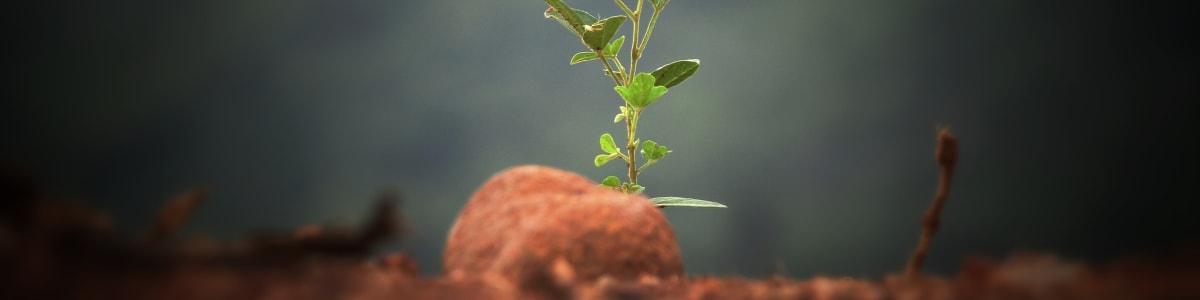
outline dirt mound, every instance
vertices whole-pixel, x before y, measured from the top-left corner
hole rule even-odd
[[[444,255],[444,269],[449,273],[477,273],[494,272],[513,279],[537,280],[555,262],[566,265],[557,267],[559,279],[592,281],[603,275],[619,279],[635,279],[640,276],[671,277],[683,275],[682,261],[673,231],[662,212],[643,196],[628,194],[600,187],[580,175],[544,166],[521,166],[504,171],[487,181],[474,195],[463,209],[450,233]]]

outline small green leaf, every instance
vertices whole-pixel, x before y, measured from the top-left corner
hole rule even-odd
[[[641,144],[642,146],[641,152],[643,156],[652,161],[660,159],[670,152],[668,148],[664,146],[660,145],[650,139]]]
[[[669,88],[681,83],[695,74],[699,66],[699,60],[695,59],[689,59],[672,62],[657,69],[651,73],[655,79],[655,84]]]
[[[595,52],[578,52],[571,58],[570,63],[572,65],[582,62],[597,59],[598,57]]]
[[[613,88],[627,103],[636,108],[642,108],[648,106],[662,96],[668,91],[666,87],[660,86],[656,86],[654,76],[648,73],[640,73],[635,76],[628,87],[624,86],[618,86]]]
[[[599,167],[605,164],[615,158],[618,157],[616,153],[612,153],[614,154],[602,154],[598,155],[594,158],[594,162],[595,166]]]
[[[648,159],[650,159],[652,153],[657,149],[658,145],[657,143],[651,140],[646,140],[648,141],[643,142],[641,147],[641,151],[642,155]]]
[[[626,18],[625,16],[613,16],[583,27],[582,35],[584,42],[593,50],[603,50],[609,42],[618,31]]]
[[[600,146],[603,151],[610,154],[618,152],[613,138],[610,133],[603,133],[600,138]]]
[[[643,186],[635,184],[631,184],[628,188],[629,188],[629,191],[633,193],[638,194],[642,193],[645,189]]]
[[[602,181],[601,185],[606,187],[615,188],[620,187],[621,183],[619,178],[615,176],[608,176]]]
[[[621,113],[617,113],[614,118],[613,123],[617,123],[621,121],[625,118],[625,114]]]
[[[686,207],[703,207],[724,208],[728,207],[720,203],[709,201],[689,198],[677,197],[658,197],[650,199],[657,207],[677,206]]]
[[[610,43],[605,47],[604,54],[609,57],[614,57],[618,55],[621,48],[622,48],[624,40],[625,40],[625,36],[622,36],[617,38],[617,39]]]
[[[544,13],[544,17],[554,19],[578,36],[582,37],[584,32],[583,25],[596,23],[597,19],[590,14],[584,11],[572,8],[564,2],[560,0],[544,0],[550,7]]]

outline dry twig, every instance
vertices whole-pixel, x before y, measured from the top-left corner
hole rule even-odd
[[[940,227],[940,214],[948,197],[953,171],[957,161],[957,140],[951,133],[948,128],[941,128],[938,134],[938,143],[935,153],[935,158],[941,170],[938,188],[932,204],[923,217],[923,230],[917,247],[910,258],[907,269],[906,276],[911,279],[916,277],[920,272],[926,256],[932,237]]]

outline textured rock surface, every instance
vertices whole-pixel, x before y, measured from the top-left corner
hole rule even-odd
[[[556,259],[565,260],[573,271],[571,280],[591,281],[605,275],[619,279],[634,279],[644,275],[666,278],[682,275],[682,261],[673,231],[661,211],[641,195],[629,195],[600,187],[580,175],[544,166],[519,166],[504,171],[496,175],[479,188],[463,209],[450,233],[444,255],[444,268],[449,275],[458,272],[468,274],[495,273],[517,282],[548,271]]]

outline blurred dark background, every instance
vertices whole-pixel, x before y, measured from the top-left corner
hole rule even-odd
[[[647,71],[676,59],[699,58],[703,64],[695,77],[675,88],[645,114],[640,134],[675,150],[642,177],[650,196],[686,196],[724,202],[730,209],[667,209],[691,274],[763,276],[782,271],[795,278],[819,274],[872,277],[901,271],[918,235],[919,221],[933,194],[937,173],[932,157],[936,126],[949,125],[960,138],[961,158],[940,234],[934,238],[929,266],[937,274],[952,275],[963,256],[977,254],[999,259],[1018,250],[1052,251],[1069,259],[1098,262],[1129,254],[1160,255],[1198,242],[1195,110],[1186,107],[1196,99],[1196,52],[1183,46],[1195,38],[1180,7],[1150,2],[1054,1],[755,1],[675,0],[660,19],[640,69]],[[34,171],[44,190],[110,211],[119,230],[132,236],[146,227],[166,200],[190,187],[211,187],[213,195],[189,222],[183,235],[235,240],[261,228],[289,229],[316,222],[354,224],[361,221],[378,191],[396,187],[407,197],[401,207],[413,230],[409,239],[384,245],[378,252],[413,252],[425,274],[439,273],[441,248],[456,213],[479,184],[501,169],[522,164],[544,164],[582,173],[595,180],[623,171],[617,164],[592,167],[598,134],[624,130],[610,121],[621,103],[597,62],[568,66],[568,58],[583,47],[561,26],[542,17],[543,1],[212,0],[208,1],[34,1],[5,4],[6,86],[0,110],[0,159]],[[618,14],[612,1],[569,1],[570,5],[604,16]]]

